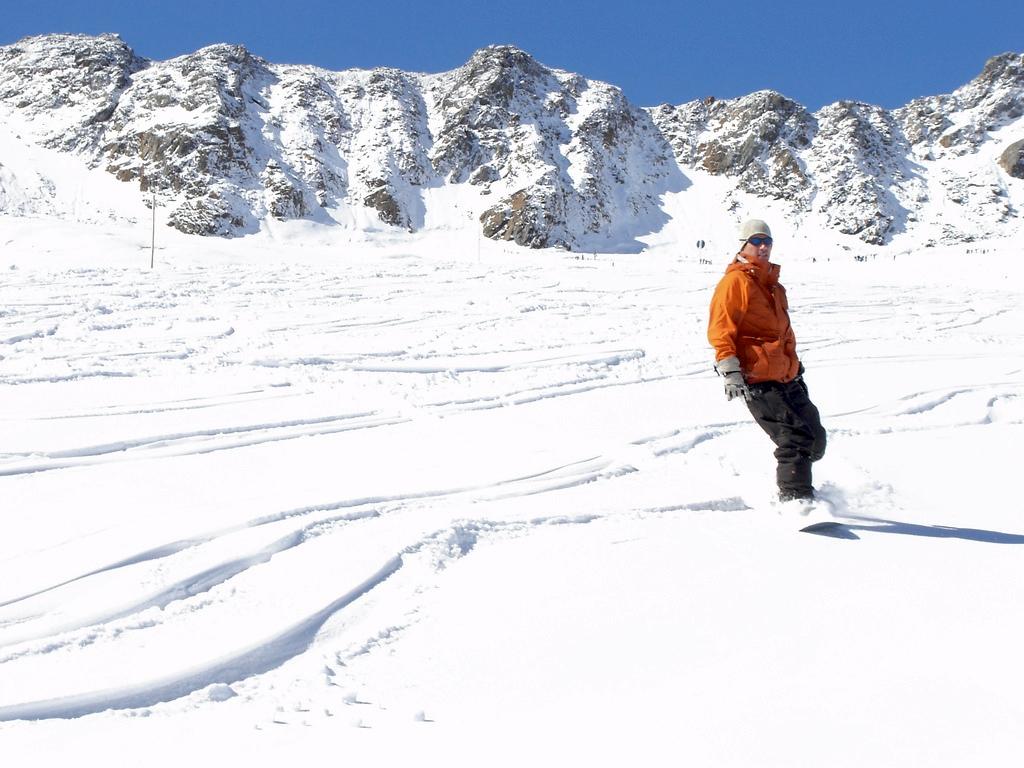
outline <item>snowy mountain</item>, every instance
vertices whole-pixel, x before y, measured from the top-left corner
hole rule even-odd
[[[1024,289],[1014,267],[1022,191],[1020,55],[997,57],[966,87],[892,111],[842,102],[813,113],[776,92],[639,110],[614,87],[544,67],[516,48],[486,48],[456,71],[432,75],[271,65],[236,46],[216,46],[169,62],[146,62],[115,37],[50,36],[0,49],[0,629],[0,758],[5,766],[101,768],[366,764],[372,766],[677,765],[726,767],[1015,766],[1024,752],[1024,557],[1015,446],[1024,444]],[[821,509],[843,524],[829,534],[800,532],[807,519],[776,500],[774,448],[740,401],[725,399],[706,338],[707,301],[733,251],[736,218],[755,212],[773,221],[806,383],[828,431],[828,450],[813,472]],[[645,251],[641,258],[517,248],[510,243]],[[708,237],[707,259],[684,250],[694,234]],[[150,241],[150,222],[171,223]]]
[[[951,94],[921,99],[893,112],[863,103],[838,102],[813,113],[779,93],[764,91],[728,101],[709,98],[677,106],[637,108],[614,86],[546,67],[513,46],[493,46],[476,52],[463,67],[441,74],[408,73],[393,69],[329,71],[313,67],[271,64],[239,46],[217,45],[164,62],[144,60],[117,36],[46,35],[0,48],[0,130],[20,157],[42,146],[160,197],[170,225],[185,233],[228,236],[254,232],[270,220],[310,220],[363,232],[429,230],[446,198],[437,192],[457,187],[472,204],[458,226],[474,226],[486,237],[532,247],[559,246],[574,250],[634,251],[695,202],[685,193],[706,176],[725,180],[717,203],[730,222],[765,203],[793,228],[823,229],[851,243],[881,245],[906,232],[925,242],[967,242],[1009,231],[1024,200],[1024,55],[1007,54],[991,59],[977,78]],[[104,199],[86,199],[34,165],[18,164],[8,148],[0,161],[0,213],[103,217]]]

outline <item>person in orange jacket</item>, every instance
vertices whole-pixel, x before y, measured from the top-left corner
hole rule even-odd
[[[739,233],[741,248],[715,289],[709,312],[708,339],[715,351],[715,369],[724,378],[726,399],[742,397],[755,420],[776,445],[777,479],[780,500],[814,499],[811,465],[825,454],[826,434],[817,409],[810,399],[801,364],[796,353],[796,339],[790,322],[786,291],[778,280],[780,266],[770,262],[773,242],[769,226],[763,220],[752,219],[743,223]]]

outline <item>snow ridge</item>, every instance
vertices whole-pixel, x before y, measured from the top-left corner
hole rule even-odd
[[[547,67],[512,46],[485,47],[452,72],[428,75],[387,69],[334,71],[268,63],[239,46],[216,45],[164,62],[142,60],[117,36],[45,35],[0,48],[0,109],[20,155],[29,145],[58,151],[148,193],[155,190],[171,211],[166,223],[191,234],[231,236],[255,232],[271,221],[308,220],[370,234],[431,229],[442,219],[438,189],[461,189],[470,205],[457,226],[478,228],[482,236],[535,248],[556,246],[579,251],[614,252],[641,251],[678,213],[673,201],[705,173],[728,182],[717,204],[734,219],[769,202],[792,228],[817,227],[857,244],[885,245],[907,233],[924,232],[935,242],[967,242],[1009,231],[1024,199],[1021,124],[1024,101],[1021,54],[1005,54],[989,60],[979,77],[949,95],[920,99],[892,112],[866,104],[839,102],[812,113],[781,94],[766,90],[729,101],[710,98],[677,106],[635,108],[615,86]],[[0,168],[0,212],[67,217],[63,177],[4,163]]]

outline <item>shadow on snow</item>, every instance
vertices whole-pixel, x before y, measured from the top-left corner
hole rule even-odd
[[[908,523],[878,518],[862,517],[848,518],[870,524],[864,525],[846,523],[845,528],[854,531],[858,530],[873,533],[888,533],[933,538],[959,539],[984,543],[1024,545],[1024,535],[979,529],[948,526],[936,526]]]

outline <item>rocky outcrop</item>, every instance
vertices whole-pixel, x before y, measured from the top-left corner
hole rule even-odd
[[[672,108],[663,106],[653,111],[656,122],[669,139],[679,165],[694,166],[711,174],[734,178],[737,190],[783,202],[795,218],[811,212],[819,213],[829,227],[871,243],[884,243],[893,227],[906,222],[907,213],[896,190],[910,175],[903,160],[908,147],[894,119],[884,110],[864,104],[840,101],[813,114],[779,93],[764,91],[729,101],[707,99]]]
[[[499,197],[480,217],[484,235],[532,247],[552,246],[601,248],[611,241],[621,246],[644,230],[657,208],[656,196],[670,187],[673,169],[670,154],[646,112],[630,105],[618,88],[547,68],[519,50],[506,45],[479,50],[464,67],[433,82],[429,90],[432,112],[445,116],[436,134],[431,157],[436,172],[446,183],[468,183],[478,187],[481,194]]]
[[[36,139],[42,146],[91,154],[105,132],[122,96],[129,88],[135,75],[151,64],[137,55],[116,35],[93,37],[78,35],[50,35],[43,38],[31,38],[9,46],[0,47],[0,103],[25,115],[45,113],[52,118],[36,124]]]
[[[973,153],[986,141],[990,133],[1024,116],[1024,54],[1004,54],[989,59],[979,76],[950,94],[917,99],[894,113],[909,143],[918,150],[918,156],[929,159],[945,154],[960,156]]]
[[[115,107],[92,160],[123,180],[137,182],[142,191],[153,189],[174,194],[175,203],[169,216],[170,223],[188,234],[231,235],[255,230],[262,211],[254,211],[252,203],[265,180],[280,199],[285,172],[259,151],[260,113],[266,110],[260,95],[274,77],[266,63],[239,46],[216,45],[138,73]]]
[[[901,199],[901,189],[916,184],[912,172],[905,162],[908,146],[894,118],[882,108],[855,102],[840,102],[824,108],[816,114],[818,126],[809,165],[817,186],[814,207],[834,229],[873,244],[883,244],[894,229],[905,225],[909,211]]]
[[[655,123],[667,138],[680,165],[734,178],[738,188],[755,195],[786,200],[806,206],[812,187],[800,155],[810,144],[815,128],[815,120],[802,106],[774,91],[761,91],[739,99],[724,101],[711,98],[686,104],[676,108],[664,106],[653,110]]]
[[[894,112],[857,102],[837,102],[813,113],[780,93],[766,90],[731,100],[709,98],[677,106],[638,109],[614,86],[548,67],[512,46],[493,46],[477,51],[463,67],[430,76],[385,68],[331,72],[313,67],[273,65],[239,46],[217,45],[163,63],[140,58],[117,36],[48,35],[0,47],[0,112],[24,140],[76,156],[145,192],[158,191],[169,210],[168,222],[186,233],[227,236],[253,232],[266,220],[308,219],[368,229],[417,230],[427,225],[429,190],[463,184],[479,202],[473,211],[484,236],[528,246],[602,250],[641,249],[640,238],[665,225],[664,199],[687,186],[687,178],[703,174],[729,182],[720,204],[723,211],[749,207],[748,200],[765,199],[796,222],[811,220],[843,235],[876,245],[921,225],[932,210],[961,210],[957,224],[943,222],[943,236],[954,240],[992,233],[1015,216],[1016,181],[1023,176],[1019,127],[1024,119],[1024,55],[1007,54],[990,59],[978,77],[950,94],[916,100]],[[50,211],[25,186],[48,184],[44,178],[15,179],[5,170],[0,205],[11,211]],[[994,160],[989,141],[1005,146]]]
[[[433,112],[442,116],[430,155],[435,172],[448,183],[459,183],[475,177],[478,182],[518,176],[524,177],[543,166],[543,161],[551,156],[550,133],[537,130],[547,122],[549,105],[562,95],[562,85],[552,73],[523,52],[507,45],[479,50],[464,67],[433,82],[428,92]],[[487,169],[482,176],[477,172]]]
[[[1006,148],[1000,156],[999,161],[999,165],[1007,174],[1016,178],[1024,179],[1024,139],[1013,143]]]
[[[550,245],[566,245],[561,242],[552,242],[551,234],[558,224],[558,212],[565,207],[558,200],[532,195],[526,190],[519,190],[483,213],[480,218],[484,236],[494,239],[506,240],[530,247],[544,247]]]
[[[935,165],[943,159],[975,155],[993,133],[1018,122],[1024,112],[1024,55],[1008,54],[990,60],[979,77],[949,95],[920,99],[892,112],[867,104],[840,101],[811,114],[782,95],[767,90],[725,102],[710,98],[675,107],[661,106],[651,111],[655,121],[670,142],[678,164],[735,179],[735,189],[782,202],[796,220],[812,214],[827,227],[870,244],[885,244],[892,236],[920,223],[920,212],[928,203],[963,205],[968,228],[943,221],[944,236],[951,241],[992,234],[994,226],[1008,221],[1015,210],[992,167],[983,163],[967,175],[953,167]],[[999,164],[1012,177],[1018,159],[1012,149],[1006,149]]]

